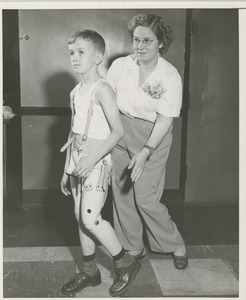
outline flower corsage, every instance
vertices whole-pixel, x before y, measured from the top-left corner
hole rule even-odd
[[[145,83],[142,88],[143,88],[143,90],[146,94],[151,96],[154,99],[160,99],[165,91],[164,89],[162,80],[159,80],[159,81],[153,84],[151,84],[148,82]]]

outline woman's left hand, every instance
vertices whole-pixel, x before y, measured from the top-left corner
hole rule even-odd
[[[94,159],[91,155],[89,155],[80,159],[77,164],[74,170],[73,169],[73,174],[74,176],[83,177],[89,177],[89,176],[93,169],[96,163]]]
[[[149,155],[149,150],[145,148],[144,147],[141,151],[134,156],[132,158],[128,167],[128,169],[132,169],[131,176],[132,183],[133,182],[137,182],[137,181],[141,175],[144,169],[144,167]]]

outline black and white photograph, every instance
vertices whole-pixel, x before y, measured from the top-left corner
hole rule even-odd
[[[1,213],[2,237],[2,289],[0,298],[188,298],[243,299],[243,284],[245,261],[243,250],[244,195],[241,188],[245,183],[245,157],[241,161],[243,143],[242,132],[243,90],[246,80],[242,81],[242,69],[246,67],[245,49],[242,26],[246,25],[245,2],[223,5],[214,3],[197,5],[180,2],[169,4],[161,2],[73,2],[1,3],[2,82],[1,87],[2,113],[2,209]]]

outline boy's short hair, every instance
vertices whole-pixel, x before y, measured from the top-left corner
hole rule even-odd
[[[69,39],[68,42],[69,46],[70,45],[75,43],[77,39],[81,38],[88,41],[91,41],[98,51],[103,54],[105,53],[105,42],[103,38],[100,34],[95,31],[91,30],[86,30],[82,31],[78,31],[72,34]]]

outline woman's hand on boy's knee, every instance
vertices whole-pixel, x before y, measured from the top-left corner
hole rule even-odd
[[[69,175],[68,175],[65,173],[64,172],[61,182],[61,189],[62,193],[66,196],[71,195],[71,193],[69,189]]]

